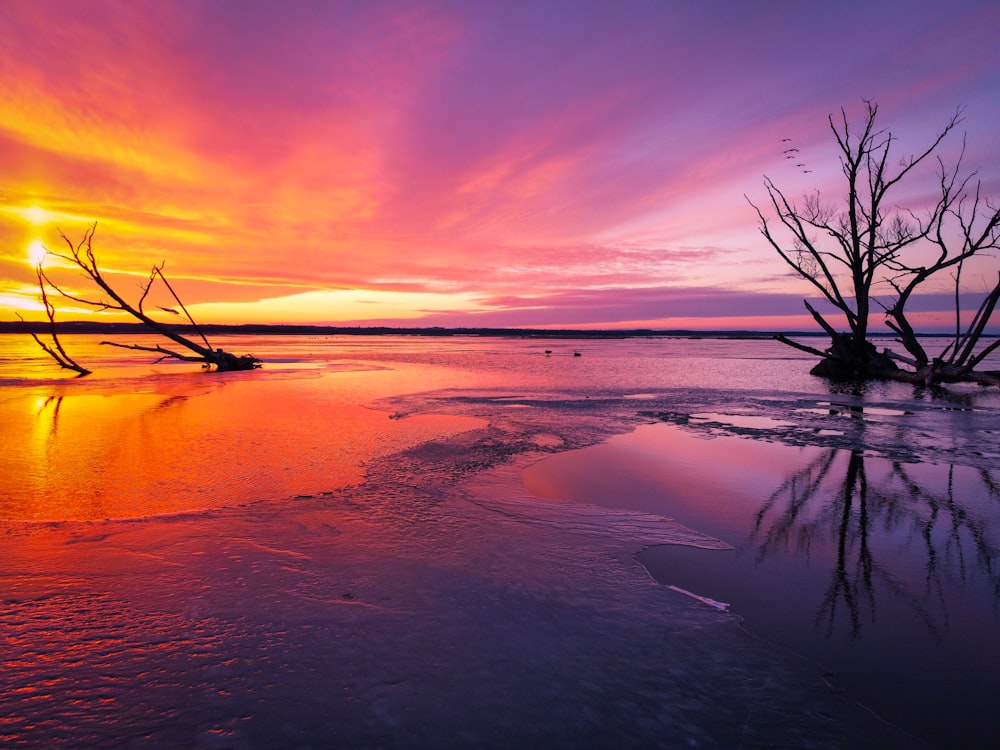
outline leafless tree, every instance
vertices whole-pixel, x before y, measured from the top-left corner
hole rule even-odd
[[[46,285],[46,279],[40,262],[36,267],[36,274],[41,294],[41,298],[49,323],[49,335],[52,343],[44,342],[40,336],[33,332],[29,333],[39,347],[51,357],[62,368],[72,370],[81,375],[91,374],[90,370],[77,363],[65,350],[59,338],[56,325],[56,313],[55,308],[48,296]],[[18,316],[23,322],[23,316]]]
[[[250,370],[260,366],[260,360],[250,355],[237,356],[218,348],[213,348],[184,305],[163,273],[163,265],[154,265],[137,301],[133,303],[126,300],[109,282],[100,269],[91,243],[97,227],[95,223],[86,230],[82,239],[76,245],[60,230],[59,235],[68,248],[68,252],[51,254],[81,269],[105,296],[94,299],[72,294],[59,286],[38,266],[38,279],[54,335],[54,308],[47,299],[46,290],[47,284],[64,298],[98,310],[112,310],[126,313],[154,331],[190,352],[183,353],[158,344],[153,346],[105,341],[100,343],[123,348],[151,352],[161,355],[157,361],[169,359],[201,363],[205,366],[219,371]],[[145,311],[145,303],[156,280],[162,282],[183,313],[167,308],[159,308],[186,318],[202,343],[191,340],[172,327],[154,319]],[[57,342],[54,351],[36,338],[42,346],[62,366],[76,365],[65,354]],[[77,366],[70,369],[83,370]]]
[[[847,191],[842,203],[826,203],[818,190],[795,202],[765,176],[771,216],[747,198],[757,214],[760,232],[779,256],[846,320],[847,332],[842,332],[808,301],[803,302],[818,325],[831,337],[831,346],[823,351],[780,336],[785,343],[822,358],[813,373],[839,379],[883,378],[931,384],[964,381],[1000,384],[997,374],[976,372],[984,357],[1000,345],[996,340],[977,351],[1000,295],[1000,275],[968,326],[961,326],[959,296],[963,267],[974,256],[984,257],[1000,247],[1000,210],[981,194],[981,183],[975,172],[963,173],[964,144],[954,164],[948,166],[938,153],[943,142],[961,123],[961,111],[956,112],[921,151],[895,160],[892,153],[896,137],[878,125],[878,105],[867,100],[860,128],[853,127],[844,109],[827,120],[836,142]],[[956,288],[956,328],[953,339],[939,358],[929,358],[908,315],[908,304],[927,288],[926,282],[950,271]],[[932,204],[917,209],[902,207],[895,202],[918,177],[918,166],[936,162],[937,189]],[[870,339],[870,319],[879,307],[907,354],[877,350]],[[874,296],[884,290],[885,301]]]

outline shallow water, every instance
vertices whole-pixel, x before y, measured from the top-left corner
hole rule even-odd
[[[0,416],[6,449],[0,452],[0,477],[16,478],[0,488],[0,518],[42,520],[133,517],[202,509],[331,490],[361,480],[365,462],[428,439],[482,426],[473,420],[431,414],[401,420],[367,406],[381,397],[442,388],[509,388],[545,392],[613,387],[659,388],[701,368],[696,380],[724,379],[725,350],[705,342],[582,341],[578,342],[506,339],[398,337],[230,337],[221,341],[230,352],[251,352],[269,361],[264,369],[248,373],[204,374],[188,363],[154,363],[148,354],[102,346],[95,336],[63,336],[66,349],[96,372],[80,379],[56,368],[26,336],[0,336]],[[672,350],[693,343],[681,359]],[[744,364],[765,366],[766,359],[746,359]],[[762,355],[773,351],[773,342],[763,342]],[[156,340],[134,337],[127,340],[151,344]]]
[[[1000,471],[934,463],[905,463],[835,448],[796,446],[717,434],[706,440],[705,426],[648,425],[599,445],[547,458],[524,470],[525,487],[537,496],[636,510],[671,517],[733,546],[728,550],[697,549],[689,546],[649,546],[638,557],[658,581],[728,603],[754,633],[819,661],[833,672],[830,680],[853,693],[884,717],[947,745],[988,748],[1000,725],[994,712],[1000,661]],[[773,421],[750,424],[774,427]]]
[[[484,422],[472,418],[426,415],[394,421],[389,414],[364,407],[352,398],[357,372],[324,373],[315,378],[246,378],[206,382],[207,375],[163,378],[149,389],[97,391],[70,389],[47,395],[37,389],[28,395],[7,398],[0,405],[5,433],[22,437],[0,454],[0,476],[12,478],[0,491],[0,519],[29,520],[128,518],[222,507],[331,490],[362,481],[365,462],[422,442],[482,426]],[[364,372],[366,394],[381,395],[401,388],[389,371]]]
[[[253,353],[268,361],[262,371],[218,375],[101,347],[92,337],[68,337],[64,343],[96,370],[89,378],[69,378],[11,337],[0,337],[0,502],[4,655],[0,664],[0,745],[172,746],[176,747],[371,746],[730,747],[780,743],[803,747],[921,746],[857,706],[855,693],[830,692],[820,667],[746,635],[733,617],[653,583],[633,555],[669,543],[720,557],[743,551],[744,511],[771,500],[779,518],[789,450],[808,464],[832,451],[860,450],[868,463],[877,459],[1000,469],[995,423],[1000,403],[994,393],[971,390],[941,396],[889,384],[854,393],[807,376],[808,360],[772,341],[661,340],[587,341],[398,337],[231,337],[220,342],[228,351]],[[529,494],[520,474],[544,455],[558,460],[599,443],[614,450],[638,428],[631,453],[644,450],[652,422],[687,425],[699,434],[686,466],[670,470],[670,492],[703,501],[687,521],[661,505],[636,503],[663,479],[632,455],[611,491],[570,503]],[[696,485],[707,478],[733,503],[709,503]],[[815,559],[829,575],[829,548],[816,541]],[[796,596],[802,608],[815,606],[805,588]],[[941,486],[915,471],[937,494]]]

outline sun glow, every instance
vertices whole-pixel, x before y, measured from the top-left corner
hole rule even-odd
[[[41,240],[35,239],[27,246],[27,257],[28,261],[32,267],[38,267],[42,264],[48,252]]]
[[[50,219],[50,213],[44,209],[36,205],[35,205],[23,210],[23,214],[22,214],[27,221],[34,225],[41,225],[47,223]]]

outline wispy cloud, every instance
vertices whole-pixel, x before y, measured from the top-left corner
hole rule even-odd
[[[838,172],[825,119],[827,113],[874,95],[898,131],[922,138],[965,104],[972,163],[996,163],[1000,148],[986,136],[999,115],[1000,55],[992,38],[999,11],[990,4],[843,3],[829,7],[781,3],[505,2],[196,2],[42,0],[6,4],[0,22],[0,164],[0,262],[0,276],[30,285],[24,249],[37,238],[52,242],[56,224],[29,224],[22,213],[33,205],[48,209],[70,235],[98,220],[97,250],[108,267],[138,273],[163,259],[189,286],[193,301],[244,315],[242,304],[285,294],[284,315],[304,293],[334,291],[405,292],[394,309],[408,320],[428,314],[415,293],[459,296],[470,312],[529,325],[559,320],[598,325],[663,318],[663,310],[755,316],[793,288],[759,237],[743,194],[760,195],[764,172],[794,192],[831,184]],[[778,145],[791,136],[814,169],[807,175],[787,167]],[[485,300],[502,300],[511,308],[487,312]],[[730,296],[704,296],[722,287]],[[1000,179],[984,169],[988,186]]]

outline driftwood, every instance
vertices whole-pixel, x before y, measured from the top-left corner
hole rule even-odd
[[[219,371],[250,370],[260,366],[262,361],[251,355],[236,356],[219,348],[213,348],[163,273],[163,265],[154,265],[136,303],[130,303],[109,283],[100,269],[92,245],[96,223],[88,227],[79,243],[75,244],[60,230],[59,235],[68,247],[68,252],[51,254],[80,268],[106,297],[98,299],[91,299],[70,293],[53,282],[39,264],[37,271],[39,283],[51,326],[54,347],[46,346],[35,334],[31,334],[43,349],[62,366],[84,374],[89,372],[75,363],[65,352],[59,343],[55,333],[55,310],[47,296],[46,286],[51,287],[64,298],[100,310],[112,310],[126,313],[153,331],[187,350],[187,354],[161,345],[152,346],[105,341],[100,344],[160,354],[156,362],[171,359],[189,362],[199,362],[208,369]],[[144,306],[153,285],[158,279],[165,286],[202,342],[192,341],[173,328],[150,317]],[[176,310],[161,307],[161,310],[180,316]]]

